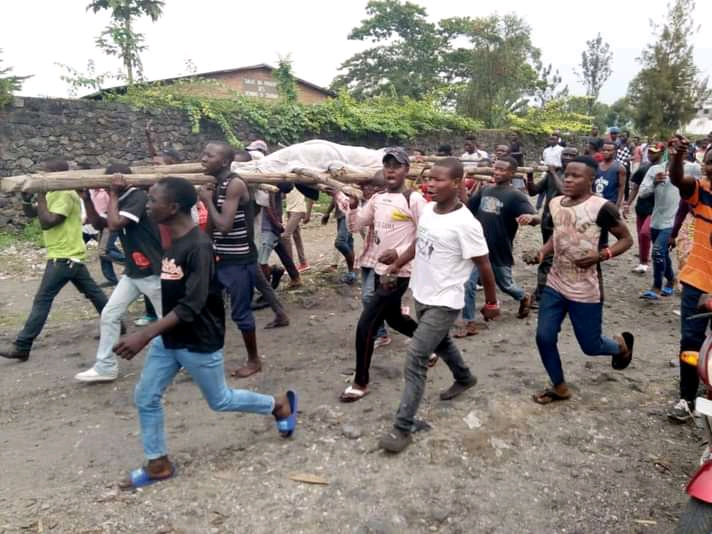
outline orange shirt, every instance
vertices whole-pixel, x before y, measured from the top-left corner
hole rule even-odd
[[[694,193],[687,199],[694,217],[693,236],[692,248],[686,263],[680,274],[680,281],[707,293],[712,293],[712,184],[709,179],[704,178],[696,182]]]

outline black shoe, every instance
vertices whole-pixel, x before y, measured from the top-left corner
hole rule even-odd
[[[477,384],[477,379],[473,374],[470,379],[466,382],[461,382],[455,381],[450,388],[441,392],[440,397],[441,400],[450,400],[458,396],[464,392]]]
[[[405,449],[413,440],[412,433],[395,428],[394,428],[389,432],[381,437],[378,444],[380,448],[392,453],[398,453]]]
[[[21,362],[26,362],[29,358],[30,354],[29,350],[25,351],[21,350],[18,350],[16,346],[14,344],[0,348],[0,357],[11,359],[15,359]]]

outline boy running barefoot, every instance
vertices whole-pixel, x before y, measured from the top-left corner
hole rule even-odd
[[[500,313],[496,298],[495,279],[489,260],[487,246],[481,226],[468,209],[458,198],[463,176],[463,164],[453,157],[436,162],[430,173],[429,188],[434,201],[425,206],[418,221],[417,240],[408,252],[402,255],[389,267],[388,272],[395,272],[415,255],[410,283],[418,322],[407,351],[405,373],[405,387],[392,430],[380,438],[379,445],[384,450],[395,453],[402,451],[411,441],[415,415],[424,392],[429,357],[434,352],[446,363],[455,378],[452,386],[439,394],[442,400],[452,399],[475,385],[477,380],[466,365],[459,351],[448,334],[464,305],[464,286],[474,265],[478,268],[486,297],[486,304],[481,310],[485,320],[495,319]]]
[[[161,287],[164,316],[135,334],[121,338],[113,350],[124,359],[130,360],[153,339],[135,393],[135,403],[138,410],[143,444],[147,465],[133,471],[120,486],[125,489],[136,488],[169,478],[174,474],[174,468],[167,455],[162,398],[165,390],[182,367],[189,373],[214,411],[235,411],[273,415],[283,437],[291,436],[296,426],[297,394],[291,390],[277,398],[248,391],[229,389],[225,383],[223,354],[225,319],[221,288],[215,281],[215,266],[212,242],[194,223],[191,216],[191,208],[198,201],[195,189],[186,179],[167,177],[160,180],[149,192],[148,209],[153,220],[170,228],[172,243],[162,256]]]
[[[634,337],[630,332],[611,338],[602,335],[603,296],[600,263],[623,253],[632,246],[632,238],[615,205],[601,197],[592,195],[592,185],[597,167],[596,161],[591,157],[583,156],[575,159],[567,165],[563,185],[563,196],[553,198],[549,205],[554,228],[552,237],[535,256],[524,259],[534,265],[553,252],[553,263],[541,296],[536,339],[541,358],[553,386],[534,395],[534,401],[542,405],[570,398],[571,393],[565,381],[558,349],[558,335],[564,318],[568,314],[581,349],[588,355],[612,355],[612,368],[619,370],[625,369],[632,359]],[[616,244],[599,250],[600,239],[609,232],[617,238]]]

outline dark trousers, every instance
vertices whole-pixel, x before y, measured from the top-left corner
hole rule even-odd
[[[290,279],[294,280],[299,279],[300,275],[292,258],[288,250],[285,246],[281,239],[278,239],[275,245],[274,250],[278,256],[281,262],[284,266],[287,272]]]
[[[217,282],[228,292],[230,298],[231,312],[231,317],[241,332],[252,332],[256,329],[254,316],[251,307],[255,286],[258,267],[256,263],[244,264],[226,263],[218,262],[216,270]]]
[[[547,278],[553,263],[553,254],[550,254],[544,257],[537,270],[537,288],[535,293],[535,297],[537,301],[541,299],[541,294],[546,286]],[[543,226],[541,227],[542,241],[545,245],[552,236],[554,231]]]
[[[118,280],[111,260],[100,257],[100,265],[102,273],[106,281],[114,285],[118,285]],[[83,239],[85,244],[93,240],[99,241],[101,234],[91,234],[83,233]],[[119,256],[123,257],[118,249],[117,250],[114,243],[112,247]],[[113,257],[116,257],[108,252],[108,245],[107,248],[107,254]]]
[[[35,339],[40,333],[47,319],[54,299],[64,286],[70,282],[87,298],[91,301],[98,313],[102,311],[108,300],[106,296],[94,281],[85,265],[66,259],[58,259],[56,260],[48,260],[41,283],[34,298],[30,314],[23,328],[16,338],[15,345],[18,350],[29,351]]]
[[[282,304],[276,294],[275,290],[265,276],[261,269],[256,269],[255,288],[259,291],[263,298],[269,305],[275,314],[280,315],[287,315]]]
[[[696,288],[682,283],[682,291],[680,308],[681,314],[681,329],[680,352],[698,352],[704,342],[707,327],[710,322],[710,318],[704,318],[691,320],[687,318],[698,313],[698,301],[703,292]],[[696,367],[680,361],[680,397],[690,402],[694,401],[697,395],[698,383],[698,376]]]

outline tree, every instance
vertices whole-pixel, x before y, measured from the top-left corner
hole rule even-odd
[[[278,92],[282,100],[288,103],[293,103],[297,101],[297,87],[296,80],[292,71],[292,62],[289,56],[279,58],[278,66],[273,73],[273,77],[276,79]]]
[[[628,86],[628,98],[635,112],[635,121],[639,130],[646,135],[667,136],[683,128],[695,115],[698,106],[709,94],[707,87],[707,79],[700,79],[700,71],[694,63],[693,55],[694,49],[689,38],[698,31],[692,19],[695,4],[695,0],[675,0],[668,7],[667,22],[661,26],[652,26],[657,40],[645,48],[638,61],[643,67]]]
[[[667,136],[674,132],[682,129],[695,115],[698,105],[709,93],[707,86],[707,79],[701,79],[699,70],[693,62],[693,46],[688,39],[698,31],[693,22],[694,0],[675,0],[668,7],[667,22],[661,26],[653,26],[657,40],[644,49],[638,61],[642,65],[642,69],[629,84],[628,98],[634,110],[635,123],[640,131],[647,135]]]
[[[562,78],[558,70],[552,72],[553,68],[551,64],[547,66],[541,65],[538,74],[539,79],[533,94],[534,98],[539,105],[543,106],[549,102],[555,100],[566,99],[569,95],[569,90],[567,85],[560,89]]]
[[[348,36],[349,40],[370,41],[375,45],[357,54],[343,62],[339,69],[344,72],[335,78],[331,86],[335,91],[345,88],[355,97],[389,96],[410,97],[419,99],[443,85],[442,67],[442,55],[447,46],[447,39],[439,31],[437,26],[427,20],[427,14],[425,8],[409,2],[402,3],[398,0],[370,0],[365,8],[369,18],[364,19],[359,27],[353,29]]]
[[[142,78],[142,64],[139,54],[146,49],[144,34],[135,31],[134,26],[135,20],[143,16],[147,16],[155,23],[161,15],[165,2],[161,0],[93,0],[86,8],[96,13],[105,9],[110,12],[111,22],[96,39],[96,43],[107,55],[119,57],[123,64],[128,85],[133,85],[135,75]]]
[[[98,92],[105,88],[107,82],[114,81],[125,81],[123,73],[119,72],[118,74],[107,71],[103,72],[97,72],[95,61],[91,58],[87,62],[86,71],[82,71],[66,64],[58,63],[54,63],[63,70],[63,74],[60,75],[60,79],[69,85],[69,95],[76,96],[80,90],[87,89],[93,92]]]
[[[494,128],[506,125],[510,114],[516,112],[523,112],[528,104],[528,97],[543,87],[538,75],[541,69],[540,50],[532,45],[529,27],[522,18],[512,14],[502,16],[494,15],[487,17],[461,20],[463,35],[469,39],[471,46],[465,55],[468,57],[463,74],[466,80],[458,97],[458,110],[467,116],[483,120],[487,127]]]
[[[0,109],[11,102],[13,93],[18,91],[21,89],[23,81],[29,77],[27,76],[20,76],[12,75],[11,73],[13,69],[10,67],[2,67],[2,58],[0,57]],[[2,49],[0,49],[0,55],[2,54]]]
[[[581,71],[575,71],[581,82],[585,87],[587,96],[592,97],[591,105],[598,100],[601,88],[610,77],[612,73],[611,66],[613,55],[610,49],[610,45],[602,39],[600,32],[595,38],[586,42],[587,48],[581,53]]]

